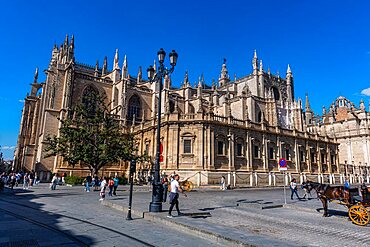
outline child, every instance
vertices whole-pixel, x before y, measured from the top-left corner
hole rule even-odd
[[[100,190],[100,197],[99,201],[103,201],[105,198],[105,192],[107,184],[106,177],[104,177],[101,183]]]

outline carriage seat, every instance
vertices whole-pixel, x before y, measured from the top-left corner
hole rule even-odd
[[[357,203],[358,202],[362,202],[362,197],[359,195],[354,196],[352,197],[354,202]]]

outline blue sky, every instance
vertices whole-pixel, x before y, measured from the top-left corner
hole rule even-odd
[[[1,74],[0,109],[0,144],[6,158],[11,158],[17,141],[23,99],[30,88],[36,66],[42,71],[48,66],[53,43],[61,44],[66,34],[75,34],[75,55],[77,61],[94,65],[98,58],[102,64],[103,56],[108,55],[108,66],[112,66],[115,49],[119,49],[121,65],[124,54],[128,57],[129,73],[136,76],[139,66],[148,67],[156,57],[157,50],[162,47],[168,52],[174,48],[179,54],[178,64],[172,77],[175,85],[179,85],[184,76],[185,70],[189,70],[189,79],[194,83],[203,72],[207,84],[211,84],[212,78],[218,78],[223,58],[227,58],[227,65],[231,78],[235,74],[239,77],[251,73],[251,60],[255,48],[265,68],[270,67],[273,74],[280,70],[280,76],[285,76],[287,64],[291,65],[295,82],[295,97],[304,98],[305,92],[309,94],[311,106],[319,114],[324,104],[327,108],[333,100],[340,95],[344,95],[357,105],[362,97],[368,105],[370,98],[360,92],[370,95],[370,75],[369,71],[370,61],[370,17],[368,13],[370,1],[271,1],[232,0],[184,1],[91,1],[49,1],[45,0],[33,1],[11,0],[13,1],[0,1],[1,48],[0,70]],[[40,73],[39,81],[45,80],[45,75]]]

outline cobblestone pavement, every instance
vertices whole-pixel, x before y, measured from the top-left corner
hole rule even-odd
[[[13,192],[8,191],[0,192],[0,246],[25,246],[29,247],[36,246],[102,246],[106,247],[119,246],[219,246],[217,243],[181,232],[170,227],[133,216],[134,220],[126,221],[126,213],[102,206],[98,201],[98,192],[85,193],[82,187],[69,187],[61,186],[55,191],[50,191],[45,183],[32,188],[28,191],[17,189]]]
[[[126,221],[126,211],[117,211],[98,203],[98,192],[85,193],[82,186],[72,187],[60,187],[55,191],[50,191],[44,184],[27,191],[20,190],[13,194],[8,191],[0,195],[0,246],[33,246],[187,246],[223,246],[300,246],[370,246],[370,227],[359,227],[348,221],[345,206],[329,203],[331,217],[326,218],[322,217],[321,202],[316,199],[300,201],[291,199],[288,192],[288,204],[283,207],[284,201],[282,189],[245,189],[222,191],[215,189],[204,188],[188,193],[188,197],[180,196],[180,207],[185,216],[166,218],[167,212],[144,214],[152,217],[139,218],[135,216],[133,221]],[[136,186],[133,198],[133,211],[138,212],[147,212],[151,196],[150,188]],[[107,197],[105,202],[126,207],[128,203],[128,186],[119,186],[118,197]],[[222,242],[212,234],[225,237],[226,241]],[[163,209],[168,210],[168,202],[163,204]]]
[[[245,243],[261,246],[370,246],[370,226],[362,227],[354,225],[348,219],[346,207],[333,203],[329,203],[331,217],[322,217],[322,206],[320,201],[316,199],[299,201],[290,199],[290,195],[287,190],[287,205],[284,205],[284,194],[282,189],[247,189],[223,191],[217,190],[200,190],[188,193],[188,197],[180,196],[180,207],[183,213],[190,215],[201,213],[210,213],[211,217],[177,217],[167,220],[175,223],[184,224],[190,227],[208,231]],[[151,198],[151,193],[138,190],[134,193],[134,209],[147,211],[148,202]],[[112,198],[111,203],[126,205],[127,192],[123,192],[123,196]],[[164,219],[167,212],[156,214]],[[169,205],[165,203],[163,207],[167,210]]]

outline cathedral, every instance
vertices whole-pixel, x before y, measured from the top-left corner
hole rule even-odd
[[[322,116],[315,115],[310,107],[307,94],[304,107],[301,99],[295,99],[293,74],[289,64],[284,78],[265,69],[255,50],[251,63],[251,74],[238,78],[229,78],[226,59],[221,66],[217,81],[213,81],[211,85],[206,85],[202,75],[199,79],[196,86],[192,86],[186,72],[180,87],[174,87],[170,77],[166,77],[163,82],[163,91],[156,83],[144,78],[140,67],[136,77],[128,73],[128,64],[126,55],[120,67],[118,49],[109,70],[106,56],[101,67],[98,62],[92,66],[75,61],[74,37],[67,37],[62,45],[53,47],[45,82],[38,82],[38,70],[36,70],[30,92],[25,99],[15,157],[15,169],[35,170],[43,180],[48,180],[53,172],[85,176],[90,171],[81,164],[72,167],[60,157],[45,157],[45,138],[49,135],[57,135],[60,124],[59,119],[66,119],[66,110],[80,103],[84,95],[94,92],[107,97],[117,111],[123,128],[135,135],[139,152],[155,158],[158,94],[162,96],[161,113],[160,159],[161,173],[169,174],[174,171],[198,185],[219,183],[221,176],[225,176],[228,184],[253,186],[264,185],[281,185],[293,176],[301,181],[307,179],[321,182],[340,183],[348,176],[354,182],[369,180],[369,117],[362,102],[359,109],[343,97],[338,98]],[[128,165],[125,161],[118,164],[110,164],[100,172],[105,175],[126,174]],[[137,165],[137,174],[148,177],[153,171],[153,162],[143,162]],[[287,163],[287,170],[284,174],[279,171],[278,162],[283,158]],[[154,61],[153,68],[157,69]]]

